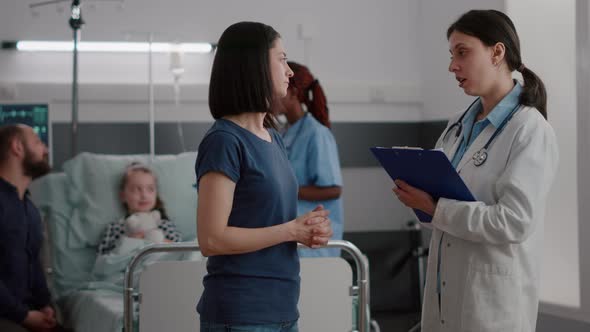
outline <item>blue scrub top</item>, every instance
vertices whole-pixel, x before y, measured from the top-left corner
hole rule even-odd
[[[287,151],[288,157],[300,187],[312,185],[321,187],[342,186],[342,177],[336,142],[329,128],[325,127],[310,114],[306,114],[288,129],[284,135],[283,140]],[[333,239],[342,239],[343,231],[343,212],[342,201],[341,197],[337,199],[324,201],[314,201],[298,200],[297,214],[301,215],[314,209],[318,204],[322,204],[330,213],[331,224],[333,229]],[[340,249],[312,249],[298,250],[301,257],[340,256]]]

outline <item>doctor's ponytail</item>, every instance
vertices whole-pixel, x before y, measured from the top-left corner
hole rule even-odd
[[[535,107],[543,116],[547,120],[547,99],[546,90],[543,82],[533,71],[522,65],[519,71],[522,75],[524,80],[524,83],[522,91],[520,95],[519,103],[523,105]]]
[[[544,84],[540,78],[531,70],[526,67],[521,59],[520,41],[514,25],[510,18],[505,14],[496,10],[471,10],[463,15],[447,29],[447,40],[454,30],[477,38],[487,46],[493,46],[499,42],[503,43],[505,47],[505,57],[506,63],[510,71],[518,71],[522,74],[524,82],[522,91],[520,95],[519,103],[526,106],[535,107],[547,120],[547,96]]]

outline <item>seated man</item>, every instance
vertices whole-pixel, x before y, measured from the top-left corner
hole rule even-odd
[[[50,305],[50,296],[40,261],[40,251],[42,239],[42,227],[40,215],[30,199],[27,188],[33,179],[46,174],[50,171],[47,148],[31,128],[23,125],[9,125],[0,127],[0,331],[6,332],[25,331],[55,331],[57,325],[54,311]]]

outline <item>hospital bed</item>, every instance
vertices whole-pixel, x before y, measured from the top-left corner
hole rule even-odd
[[[194,311],[196,301],[203,290],[201,281],[206,272],[206,260],[185,262],[161,262],[152,264],[144,270],[139,279],[139,288],[135,286],[134,270],[142,259],[151,254],[165,252],[199,251],[197,244],[174,244],[170,245],[153,245],[145,248],[135,256],[127,268],[125,276],[125,332],[134,331],[135,302],[139,302],[139,331],[147,332],[168,330],[172,324],[175,331],[199,331],[198,315]],[[338,257],[314,258],[301,258],[301,294],[299,304],[300,317],[299,324],[300,331],[317,331],[332,332],[353,331],[368,332],[370,327],[369,288],[368,261],[355,245],[346,241],[334,240],[329,242],[328,247],[340,248],[350,254],[354,260],[357,278],[356,283],[352,284],[352,271],[349,263]],[[167,281],[173,281],[173,286],[162,287],[162,284],[170,285]]]
[[[31,187],[32,198],[41,212],[47,228],[47,239],[44,251],[45,263],[51,272],[49,276],[51,292],[66,325],[80,332],[121,332],[123,324],[123,301],[124,271],[128,261],[122,259],[118,263],[119,271],[113,270],[111,276],[99,275],[94,268],[97,260],[96,247],[107,224],[119,219],[124,213],[118,198],[118,185],[125,167],[134,160],[150,164],[149,155],[130,155],[120,156],[83,153],[63,164],[63,172],[50,174],[34,182]],[[169,215],[187,242],[196,239],[196,212],[197,194],[194,185],[194,163],[197,155],[193,152],[176,155],[157,156],[150,165],[158,177],[160,194]]]
[[[150,262],[149,268],[137,263],[134,267],[138,289],[125,278],[123,271],[136,256],[131,255],[116,263],[122,267],[121,273],[114,273],[106,278],[95,270],[96,247],[106,224],[116,220],[123,214],[118,197],[119,180],[126,165],[133,161],[151,162],[148,155],[120,156],[83,153],[65,163],[61,173],[53,173],[35,182],[31,187],[32,197],[44,216],[49,240],[46,247],[50,286],[65,323],[76,331],[93,332],[121,332],[127,315],[136,312],[139,319],[129,319],[127,323],[141,326],[141,331],[157,323],[149,320],[155,317],[154,310],[161,312],[163,308],[173,308],[166,313],[182,316],[193,323],[199,317],[195,312],[205,261],[199,254],[196,245],[196,210],[197,194],[194,184],[194,163],[196,156],[194,152],[171,156],[157,156],[150,165],[157,175],[160,195],[170,217],[176,224],[186,243],[165,246],[164,250],[154,256],[173,255],[165,258],[173,260],[154,263],[154,258],[142,258]],[[360,331],[368,331],[369,312],[368,273],[363,275],[361,267],[367,261],[358,250],[348,248],[348,243],[332,243],[346,251],[354,250],[358,279],[353,283],[350,267],[343,259],[333,258],[331,262],[312,259],[302,259],[301,331],[329,330],[312,328],[313,321],[305,319],[323,311],[332,318],[323,320],[334,326],[341,323],[348,326],[337,331],[351,331],[356,321]],[[159,293],[163,288],[159,276],[164,272],[175,284],[186,283],[186,287],[169,289],[165,292],[178,292],[188,295],[183,298],[185,305],[175,307],[166,305],[162,302],[165,296]],[[324,289],[329,290],[332,285],[347,297],[318,296]],[[124,303],[125,292],[139,303],[136,307],[133,302]],[[163,249],[157,246],[141,252],[149,252]],[[182,330],[169,325],[164,330]],[[325,285],[319,289],[313,288],[315,284]]]
[[[134,257],[127,269],[125,275],[125,331],[134,331],[135,298],[139,300],[139,332],[165,331],[174,323],[174,331],[198,331],[198,317],[194,309],[203,287],[201,281],[206,272],[206,260],[183,262],[166,262],[154,263],[144,270],[139,280],[139,287],[135,286],[134,270],[141,260],[149,254],[178,251],[199,251],[197,244],[173,244],[169,245],[153,245],[145,248]],[[301,295],[299,303],[300,318],[299,327],[301,331],[350,331],[357,330],[353,325],[357,326],[360,332],[369,331],[369,287],[368,262],[365,256],[350,241],[331,241],[327,246],[340,248],[348,253],[354,258],[357,275],[356,283],[352,285],[352,270],[348,262],[338,257],[312,258],[301,259]],[[173,287],[160,287],[167,280],[173,280]]]

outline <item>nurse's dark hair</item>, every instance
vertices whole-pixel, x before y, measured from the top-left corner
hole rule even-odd
[[[213,118],[217,119],[230,115],[236,115],[247,112],[266,112],[264,123],[265,127],[276,128],[276,121],[271,112],[272,104],[275,100],[269,57],[269,51],[281,35],[270,26],[256,22],[239,22],[228,27],[222,34],[218,42],[212,68],[209,89],[209,107]]]
[[[496,10],[470,10],[461,16],[457,21],[450,25],[447,31],[447,40],[454,31],[478,38],[487,46],[493,46],[499,42],[503,43],[505,47],[505,59],[510,71],[518,70],[522,74],[524,81],[524,85],[519,101],[522,105],[535,107],[547,120],[547,96],[545,87],[541,79],[532,71],[524,66],[521,56],[520,41],[514,25],[510,18],[505,14]]]
[[[293,93],[297,98],[299,102],[305,104],[308,112],[310,112],[320,123],[329,128],[331,127],[329,117],[326,97],[322,87],[319,82],[310,71],[308,67],[294,62],[287,62],[294,74],[290,79],[289,88],[290,93]]]

